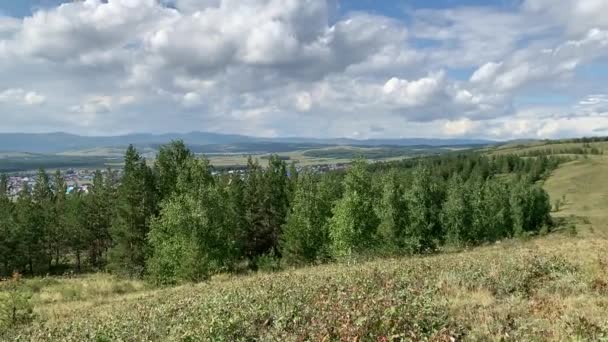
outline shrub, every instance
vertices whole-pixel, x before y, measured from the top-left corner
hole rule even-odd
[[[33,306],[31,300],[32,295],[31,291],[21,285],[20,277],[17,273],[12,279],[7,281],[3,284],[0,283],[0,331],[22,324],[28,323],[33,320],[34,316],[33,311]]]

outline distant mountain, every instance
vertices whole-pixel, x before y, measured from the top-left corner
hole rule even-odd
[[[57,153],[87,149],[102,148],[121,148],[133,144],[139,147],[151,147],[167,143],[172,140],[181,139],[187,144],[200,146],[209,145],[230,145],[245,146],[249,144],[294,144],[372,146],[463,146],[496,144],[494,141],[471,139],[423,139],[419,138],[405,139],[378,139],[362,140],[343,138],[320,139],[312,138],[262,138],[239,135],[202,132],[155,134],[133,134],[114,136],[83,136],[65,133],[64,132],[35,134],[25,133],[0,133],[0,151],[42,153]]]

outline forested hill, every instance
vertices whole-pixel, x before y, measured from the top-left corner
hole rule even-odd
[[[275,155],[264,168],[251,159],[244,174],[211,175],[208,160],[196,156],[178,141],[162,148],[153,163],[147,163],[134,147],[127,150],[123,177],[98,171],[90,191],[66,193],[61,172],[50,176],[41,171],[33,189],[24,188],[16,200],[6,197],[6,177],[0,177],[0,272],[11,279],[0,282],[0,340],[133,340],[133,336],[147,340],[419,340],[600,340],[608,335],[608,323],[604,317],[607,288],[606,198],[607,141],[487,149],[483,152],[463,152],[369,164],[359,159],[346,171],[319,173],[293,169]]]
[[[181,140],[190,145],[218,145],[258,143],[296,144],[335,145],[370,146],[390,145],[397,146],[413,146],[417,145],[438,146],[486,145],[496,143],[492,141],[471,139],[376,139],[372,140],[338,139],[292,138],[263,138],[239,135],[202,132],[192,132],[188,133],[146,134],[133,134],[113,136],[85,136],[63,133],[30,134],[24,133],[0,133],[0,151],[11,152],[54,153],[86,149],[110,147],[126,147],[131,144],[141,148],[169,143],[173,140]]]
[[[0,237],[0,274],[7,275],[14,271],[31,275],[52,273],[64,268],[67,260],[76,260],[69,268],[79,272],[85,264],[96,269],[106,269],[132,276],[146,275],[161,285],[202,280],[216,273],[235,270],[244,263],[254,270],[267,261],[276,259],[288,264],[304,264],[329,261],[361,254],[408,254],[429,253],[446,244],[469,246],[515,236],[524,236],[551,228],[549,197],[536,183],[566,159],[555,157],[524,158],[511,155],[490,157],[474,153],[455,154],[368,165],[364,160],[357,160],[347,172],[314,173],[304,169],[299,171],[276,155],[271,156],[266,169],[250,158],[245,174],[212,175],[209,160],[195,156],[180,140],[162,147],[152,166],[131,145],[125,154],[123,176],[119,179],[111,173],[96,172],[90,191],[66,193],[67,185],[59,170],[51,177],[41,170],[33,187],[23,186],[14,202],[7,197],[7,177],[0,178],[0,212],[6,232]]]

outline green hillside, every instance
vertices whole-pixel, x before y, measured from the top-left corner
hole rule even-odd
[[[21,280],[13,290],[7,282],[0,294],[30,293],[31,315],[26,306],[23,314],[30,322],[0,333],[0,339],[36,341],[56,340],[67,341],[254,341],[353,341],[428,340],[519,341],[606,340],[608,332],[608,205],[608,155],[579,155],[578,159],[561,165],[543,184],[553,202],[560,200],[551,216],[560,224],[554,232],[524,240],[514,239],[465,250],[447,248],[437,255],[367,260],[349,260],[349,262],[241,275],[219,275],[204,283],[165,288],[154,288],[140,281],[119,279],[106,275]],[[510,148],[515,154],[540,147]]]

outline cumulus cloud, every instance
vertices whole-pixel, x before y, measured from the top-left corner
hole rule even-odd
[[[444,78],[444,72],[439,72],[417,80],[411,81],[406,80],[393,77],[384,84],[383,89],[384,93],[390,97],[396,104],[406,107],[414,107],[427,104],[437,93],[442,90]]]
[[[578,71],[608,57],[608,29],[606,1],[594,0],[527,0],[505,11],[491,6],[408,10],[402,18],[387,17],[374,10],[344,13],[336,0],[84,0],[39,10],[24,18],[0,17],[0,109],[5,130],[22,129],[25,117],[38,120],[37,130],[65,130],[111,133],[130,131],[207,130],[271,136],[284,135],[382,137],[420,136],[541,137],[594,132],[585,124],[607,126],[603,121],[608,108],[601,81],[578,76]],[[557,106],[530,105],[531,98],[538,102],[560,96],[574,98]]]

